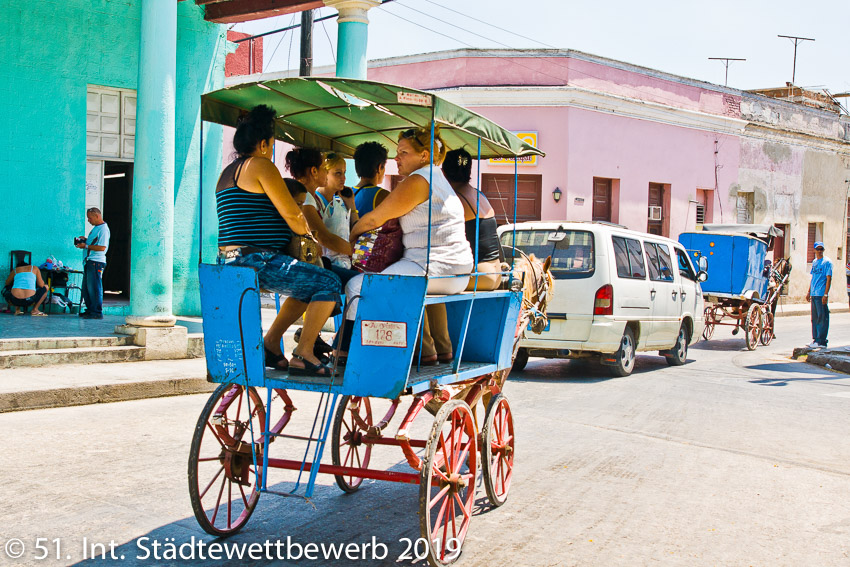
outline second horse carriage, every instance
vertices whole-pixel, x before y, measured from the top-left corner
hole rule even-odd
[[[768,225],[737,224],[731,225],[705,224],[702,231],[682,233],[678,240],[694,257],[702,270],[707,271],[708,277],[701,285],[706,303],[703,339],[708,340],[712,337],[716,326],[734,326],[733,335],[743,329],[747,349],[754,350],[759,343],[767,347],[774,335],[775,313],[780,295],[790,275],[791,265],[787,259],[781,258],[774,262],[767,259],[767,253],[773,250],[775,238],[783,236],[783,232],[778,228]]]
[[[502,389],[525,328],[544,317],[550,282],[543,262],[525,258],[506,274],[504,287],[495,291],[468,291],[456,295],[434,296],[427,293],[429,276],[366,274],[359,299],[347,364],[333,377],[296,376],[264,367],[259,285],[256,273],[249,267],[200,264],[200,281],[208,380],[220,384],[200,414],[189,455],[189,492],[197,521],[206,532],[218,536],[234,534],[248,522],[263,492],[311,498],[319,472],[332,475],[343,492],[355,493],[366,479],[419,484],[419,527],[431,565],[445,565],[457,559],[469,527],[481,469],[485,491],[493,507],[507,500],[513,472],[515,439],[512,409]],[[478,148],[478,159],[543,154],[493,122],[429,93],[363,80],[298,78],[244,84],[203,95],[202,120],[233,126],[241,113],[261,103],[276,108],[276,139],[350,156],[357,145],[370,140],[394,146],[398,134],[410,128],[431,126],[432,145],[437,124],[448,146]],[[415,353],[425,305],[445,303],[455,358],[450,364],[421,367]],[[387,445],[401,449],[401,465],[385,470],[371,466],[375,451]],[[305,432],[291,432],[298,391],[314,408]],[[427,437],[413,427],[415,418],[435,414]],[[293,483],[269,481],[271,468],[292,471]],[[386,415],[372,413],[377,399],[386,399]],[[396,412],[402,416],[393,434],[388,428]],[[331,443],[330,462],[325,457],[326,444]],[[272,444],[281,456],[272,456]]]

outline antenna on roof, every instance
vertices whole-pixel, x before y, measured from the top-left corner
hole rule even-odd
[[[795,83],[796,63],[796,59],[797,47],[801,42],[806,41],[815,41],[815,39],[796,36],[781,35],[777,35],[777,37],[786,38],[791,39],[794,45],[794,56],[792,72],[792,80],[791,84],[794,85]]]
[[[731,61],[746,61],[746,58],[729,58],[713,57],[709,57],[708,60],[718,60],[723,62],[725,67],[725,79],[724,86],[728,86],[728,73],[729,65]]]

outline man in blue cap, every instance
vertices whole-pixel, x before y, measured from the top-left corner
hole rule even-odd
[[[811,280],[809,289],[806,295],[806,300],[811,302],[811,312],[813,341],[808,347],[813,348],[826,347],[829,322],[828,295],[831,286],[832,276],[832,262],[824,254],[824,243],[819,241],[814,243],[815,258],[811,266]]]

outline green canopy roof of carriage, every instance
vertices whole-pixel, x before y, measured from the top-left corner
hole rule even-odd
[[[393,155],[399,132],[414,127],[429,127],[432,116],[440,127],[442,137],[450,149],[464,147],[474,156],[481,138],[481,158],[544,155],[541,151],[519,139],[516,135],[479,115],[430,93],[395,85],[363,80],[335,78],[299,77],[245,83],[232,86],[202,95],[201,115],[203,120],[234,127],[240,115],[257,105],[264,104],[276,109],[276,138],[294,145],[332,151],[351,156],[358,145],[367,141],[381,142]]]

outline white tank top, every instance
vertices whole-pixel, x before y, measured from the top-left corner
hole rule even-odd
[[[464,213],[462,203],[439,168],[434,167],[431,190],[431,245],[430,257],[431,267],[444,274],[469,272],[473,263],[473,257],[465,234]],[[427,257],[429,214],[429,204],[427,200],[399,219],[403,231],[404,257],[425,268]],[[427,165],[410,174],[420,176],[429,181],[431,166]]]

